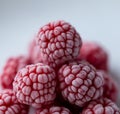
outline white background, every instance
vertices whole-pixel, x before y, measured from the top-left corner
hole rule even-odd
[[[84,41],[85,40],[96,41],[100,43],[108,50],[110,57],[110,65],[111,71],[113,71],[116,75],[120,77],[120,23],[120,1],[118,0],[65,0],[0,0],[0,70],[9,56],[15,56],[21,54],[26,54],[27,52],[27,48],[28,44],[36,33],[37,33],[40,27],[49,22],[52,21],[61,19],[70,22],[77,30],[80,34]]]

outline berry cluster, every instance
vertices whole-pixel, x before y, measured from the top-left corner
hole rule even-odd
[[[35,108],[34,114],[120,114],[120,110],[115,102],[117,101],[119,91],[118,90],[117,83],[112,77],[109,70],[108,65],[108,55],[105,49],[98,44],[94,42],[86,42],[82,41],[81,37],[74,27],[68,23],[60,20],[60,21],[51,22],[40,28],[37,34],[31,43],[30,42],[28,54],[27,56],[10,57],[6,63],[2,73],[0,74],[1,86],[4,90],[0,91],[0,114],[30,114],[29,110],[30,106]]]

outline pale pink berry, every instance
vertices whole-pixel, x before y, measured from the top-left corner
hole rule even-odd
[[[21,104],[18,102],[16,97],[12,90],[4,90],[6,91],[1,91],[0,94],[0,114],[28,114],[28,106]]]
[[[78,58],[82,59],[87,61],[91,64],[96,68],[98,69],[105,70],[107,71],[108,69],[108,53],[107,52],[102,46],[95,42],[83,42],[80,52],[80,54]]]
[[[89,106],[84,107],[84,109],[81,114],[120,114],[120,110],[115,103],[110,100],[111,99],[106,98],[102,98],[100,99],[99,99],[95,101],[90,102],[88,105]]]
[[[3,89],[7,88],[8,89],[12,89],[12,84],[15,76],[18,70],[22,68],[28,64],[29,64],[29,62],[28,58],[27,58],[24,56],[20,56],[16,57],[12,57],[7,60],[5,65],[3,69],[3,71],[0,75],[1,83]]]
[[[115,102],[117,101],[118,97],[118,91],[119,93],[116,81],[111,77],[111,75],[104,71],[100,71],[98,72],[102,73],[103,76],[105,81],[104,88],[104,92],[103,96],[108,98]]]
[[[87,103],[92,100],[93,100],[97,99],[103,95],[103,89],[104,81],[103,76],[98,74],[93,66],[88,63],[84,61],[75,61],[64,65],[60,68],[58,73],[59,85],[60,90],[64,99],[69,101],[69,102],[78,106],[82,107]]]
[[[35,37],[30,44],[29,47],[29,52],[28,50],[29,54],[29,57],[30,61],[32,64],[42,62],[41,59],[39,46],[36,44]]]
[[[52,107],[38,110],[36,113],[37,114],[72,114],[69,109],[65,108],[65,107],[54,106]]]
[[[77,58],[77,57],[79,54],[80,49],[81,45],[82,44],[80,35],[78,33],[73,26],[66,22],[61,20],[59,21],[51,22],[42,27],[39,31],[36,39],[40,49],[41,57],[42,61],[47,64],[54,68],[59,66],[67,61]]]
[[[51,104],[54,100],[56,96],[55,90],[56,88],[56,76],[54,70],[47,65],[41,64],[43,63],[39,63],[37,64],[29,65],[19,71],[16,76],[13,83],[13,90],[15,91],[17,98],[19,102],[24,104],[31,105],[36,108],[40,108],[42,106]]]

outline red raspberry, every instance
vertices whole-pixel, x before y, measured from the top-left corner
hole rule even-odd
[[[106,97],[110,99],[115,102],[117,101],[118,95],[118,91],[117,84],[114,79],[109,75],[111,74],[109,74],[104,71],[98,71],[101,72],[105,80],[104,89],[104,95],[103,93],[104,97]]]
[[[30,62],[32,63],[36,63],[41,62],[40,50],[38,45],[36,44],[35,37],[31,43],[30,42],[29,49],[29,54]]]
[[[84,111],[83,109],[82,114],[120,114],[120,110],[115,103],[110,100],[106,98],[101,99],[103,98],[100,99],[95,101],[90,102],[90,104],[88,104],[88,106],[84,108]]]
[[[22,68],[28,64],[29,64],[29,60],[24,56],[19,56],[17,57],[12,57],[8,59],[4,67],[2,74],[0,76],[1,80],[1,84],[3,88],[11,89],[12,87],[12,83],[16,74],[18,70]]]
[[[54,70],[47,65],[41,64],[43,63],[37,63],[39,64],[29,65],[19,71],[14,79],[13,85],[13,89],[16,93],[16,95],[18,99],[19,102],[22,103],[26,104],[31,105],[36,108],[40,108],[42,106],[51,104],[54,100],[56,96],[55,90],[56,88],[56,76]]]
[[[41,28],[38,33],[37,38],[37,42],[39,46],[40,50],[41,56],[42,61],[47,64],[54,68],[59,66],[65,62],[66,61],[68,61],[77,58],[77,57],[79,54],[80,49],[82,42],[81,43],[81,38],[73,26],[68,23],[64,21],[55,21],[57,22],[53,22],[49,23]]]
[[[77,106],[74,104],[72,104],[65,100],[64,99],[61,94],[61,91],[57,91],[57,96],[54,102],[54,105],[65,107],[69,109],[72,113],[73,114],[79,114],[79,112],[83,109],[81,107]]]
[[[42,109],[37,111],[36,114],[71,114],[70,110],[66,109],[68,108],[63,107],[53,106],[53,107]]]
[[[94,100],[98,98],[103,95],[103,90],[104,80],[102,75],[98,75],[95,68],[93,66],[86,62],[82,61],[77,61],[75,62],[69,63],[62,66],[59,71],[58,74],[60,86],[60,90],[62,94],[63,97],[71,103],[79,106],[82,107],[88,102],[92,100]]]
[[[28,106],[21,104],[17,101],[17,99],[12,90],[6,90],[1,92],[0,93],[0,114],[28,114]]]
[[[94,42],[83,42],[83,44],[80,51],[80,56],[78,57],[87,61],[92,64],[92,65],[98,69],[105,70],[107,71],[108,69],[108,56],[106,51],[98,44]]]

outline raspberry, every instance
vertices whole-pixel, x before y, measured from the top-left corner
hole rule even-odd
[[[29,65],[19,71],[14,79],[13,85],[13,89],[15,92],[19,102],[25,104],[31,105],[36,108],[40,108],[42,106],[51,104],[54,100],[56,96],[55,90],[56,88],[56,76],[54,70],[47,65],[41,64],[43,63],[37,63],[39,64]]]
[[[71,114],[71,112],[66,108],[65,107],[53,106],[54,107],[47,108],[40,110],[37,111],[36,114]]]
[[[17,101],[17,99],[12,90],[6,90],[1,92],[0,93],[0,114],[28,114],[28,106],[21,104]]]
[[[82,42],[81,43],[81,38],[73,26],[68,23],[64,21],[55,21],[57,22],[53,22],[49,23],[41,28],[38,33],[37,38],[37,44],[39,45],[41,56],[42,61],[47,64],[54,68],[59,66],[65,62],[66,61],[68,61],[77,58],[77,57],[79,54],[80,49]]]
[[[87,61],[92,64],[92,65],[98,69],[105,70],[107,71],[108,69],[108,56],[106,51],[98,44],[94,42],[83,42],[83,44],[80,51],[80,55],[79,58],[80,58]]]
[[[94,101],[90,102],[90,104],[88,104],[88,106],[84,108],[84,111],[83,109],[82,114],[120,114],[120,110],[115,103],[108,99],[109,98],[104,98],[102,99],[101,97],[101,99]]]
[[[64,99],[69,101],[69,102],[78,106],[82,107],[88,102],[92,100],[94,100],[98,98],[103,95],[103,90],[104,80],[102,75],[98,75],[95,68],[91,65],[88,63],[84,61],[77,61],[73,62],[63,65],[60,69],[58,73],[59,80],[59,84],[60,90]]]
[[[16,57],[12,57],[8,59],[3,69],[3,71],[1,75],[0,76],[1,80],[1,84],[4,90],[5,88],[9,89],[12,89],[13,87],[12,88],[12,83],[16,74],[18,70],[22,68],[28,64],[29,64],[29,62],[28,58],[27,58],[24,56],[20,56]]]
[[[105,80],[104,89],[104,95],[103,93],[104,97],[106,97],[110,99],[115,102],[117,101],[118,95],[118,91],[117,84],[114,79],[110,76],[111,75],[104,71],[98,71],[101,72]]]
[[[54,105],[65,107],[69,109],[70,110],[72,114],[79,114],[79,112],[83,109],[81,108],[80,107],[73,104],[71,104],[67,101],[64,100],[60,93],[61,92],[57,92],[57,96],[55,100]]]
[[[29,47],[29,54],[30,62],[32,63],[36,63],[41,62],[40,50],[38,45],[36,44],[35,37],[30,44]]]

